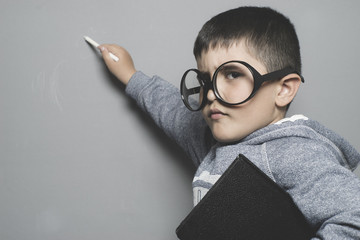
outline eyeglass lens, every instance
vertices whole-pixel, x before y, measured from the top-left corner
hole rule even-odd
[[[200,93],[204,91],[204,88],[203,83],[200,77],[199,73],[194,70],[190,70],[185,73],[185,74],[183,78],[181,88],[182,96],[186,105],[192,110],[199,110],[200,107],[203,100],[203,94]]]

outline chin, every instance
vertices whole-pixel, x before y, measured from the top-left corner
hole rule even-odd
[[[230,143],[237,142],[241,141],[244,137],[240,136],[241,137],[237,136],[228,135],[220,134],[214,134],[214,133],[213,131],[213,136],[215,139],[217,141],[221,143]]]
[[[212,134],[216,141],[223,143],[232,143],[241,141],[241,140],[247,136],[248,132],[246,129],[239,128],[235,126],[224,126],[224,124],[211,124],[210,127]]]

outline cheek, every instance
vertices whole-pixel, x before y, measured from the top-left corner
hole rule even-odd
[[[272,109],[275,105],[276,89],[276,85],[272,83],[268,83],[267,85],[265,82],[265,85],[261,86],[252,99],[249,100],[248,104],[251,105],[251,110],[254,110],[263,112],[267,112],[272,110]]]
[[[202,115],[205,120],[207,119],[204,111],[204,108],[200,110]]]

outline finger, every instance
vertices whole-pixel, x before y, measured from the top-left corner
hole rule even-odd
[[[105,45],[101,45],[98,47],[105,61],[106,60],[110,58],[110,56],[109,52],[107,48],[108,47],[103,46]]]
[[[114,44],[103,44],[100,46],[105,46],[103,47],[107,48],[108,51],[114,54],[121,53],[121,52],[123,49],[122,47]]]

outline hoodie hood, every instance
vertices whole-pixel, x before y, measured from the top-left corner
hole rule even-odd
[[[254,132],[241,141],[246,144],[255,145],[262,144],[277,139],[291,137],[300,137],[323,142],[333,149],[333,151],[337,153],[340,164],[348,169],[353,170],[356,168],[360,161],[360,154],[349,142],[336,133],[320,124],[319,122],[312,120],[302,115],[295,115],[289,118],[285,118],[276,123]]]

